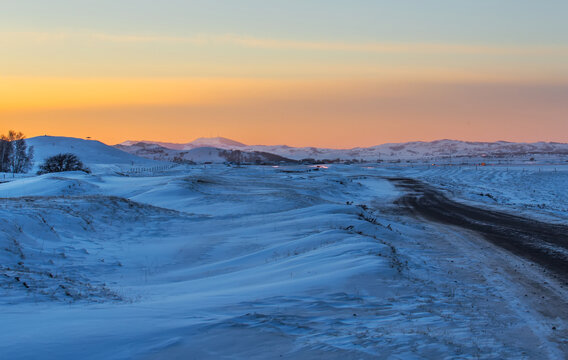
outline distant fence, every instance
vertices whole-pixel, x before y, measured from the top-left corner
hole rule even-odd
[[[9,172],[0,172],[0,181],[10,181],[14,179],[29,177],[34,175],[36,174],[32,172],[26,173],[14,173],[16,174]]]
[[[171,163],[172,164],[167,164],[148,167],[134,166],[127,170],[123,175],[132,176],[153,176],[158,175],[173,168],[180,166],[179,164]]]

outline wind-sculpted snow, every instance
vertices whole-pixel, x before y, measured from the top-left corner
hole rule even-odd
[[[124,256],[120,252],[137,247],[137,232],[128,225],[139,223],[150,217],[161,220],[152,222],[152,226],[167,223],[174,212],[132,202],[123,198],[104,196],[45,196],[40,197],[9,198],[0,203],[0,211],[3,222],[0,232],[1,245],[5,252],[1,252],[3,278],[0,286],[5,292],[0,301],[6,303],[26,302],[26,298],[35,302],[55,301],[60,302],[74,302],[78,301],[95,302],[132,300],[118,289],[110,290],[114,283],[111,279],[115,276],[122,276]],[[152,231],[160,232],[161,225]]]
[[[511,285],[512,274],[494,250],[485,250],[466,234],[418,221],[399,212],[394,202],[402,193],[383,177],[391,175],[393,170],[347,166],[315,167],[234,167],[210,166],[181,166],[153,174],[65,173],[18,179],[0,185],[0,331],[0,354],[7,358],[107,358],[111,359],[152,358],[467,358],[558,358],[566,348],[558,341],[565,333],[565,320],[543,316],[518,296],[526,287]],[[547,301],[558,305],[561,301],[544,292]]]

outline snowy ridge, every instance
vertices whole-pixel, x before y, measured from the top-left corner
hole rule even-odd
[[[27,144],[34,147],[34,167],[37,168],[42,163],[44,159],[57,154],[64,153],[72,153],[78,156],[81,161],[88,167],[93,167],[125,165],[152,165],[154,161],[133,155],[94,140],[87,140],[69,137],[47,136],[40,136],[26,139]]]
[[[165,148],[176,150],[190,150],[195,148],[204,147],[210,147],[229,150],[242,148],[246,147],[246,145],[236,141],[229,139],[221,137],[207,138],[202,137],[188,143],[172,143],[168,142],[148,141],[126,141],[117,145],[128,146],[132,146],[140,143],[153,144],[158,145]]]
[[[120,144],[119,148],[129,152],[128,147],[142,143],[159,145],[164,148],[177,150],[194,148],[199,145],[229,150],[238,150],[250,152],[258,151],[270,153],[295,160],[300,160],[310,158],[318,160],[333,160],[338,159],[342,160],[387,161],[406,160],[429,161],[438,159],[463,158],[482,158],[486,157],[501,158],[513,158],[530,157],[534,155],[553,156],[568,156],[568,144],[551,142],[519,143],[502,141],[494,142],[475,142],[452,140],[440,140],[428,142],[421,141],[401,143],[389,143],[366,148],[336,149],[309,147],[303,147],[297,148],[284,145],[247,145],[224,138],[201,138],[186,144],[159,143],[143,141],[139,142],[128,141]]]
[[[156,143],[148,143],[141,142],[130,145],[115,145],[116,148],[138,156],[161,161],[173,161],[179,163],[202,163],[206,162],[217,163],[224,163],[228,162],[239,163],[262,164],[271,164],[293,162],[292,160],[275,154],[253,150],[249,151],[233,150],[209,146],[199,147],[186,150],[180,150],[164,147]]]

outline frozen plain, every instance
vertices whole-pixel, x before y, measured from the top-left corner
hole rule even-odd
[[[0,330],[0,353],[6,358],[225,358],[382,358],[389,359],[566,358],[567,350],[566,285],[523,260],[493,246],[475,234],[454,227],[428,222],[403,212],[393,202],[403,194],[386,178],[400,176],[423,179],[460,201],[564,224],[568,221],[567,166],[439,167],[331,166],[317,170],[309,167],[272,167],[182,166],[143,173],[120,173],[121,165],[95,167],[94,174],[66,173],[28,177],[0,184]]]

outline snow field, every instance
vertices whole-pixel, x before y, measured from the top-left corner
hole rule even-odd
[[[485,255],[475,255],[465,239],[456,246],[451,240],[466,236],[426,225],[396,213],[392,202],[400,193],[382,177],[388,170],[341,166],[315,171],[299,166],[292,173],[269,167],[229,168],[225,166],[193,167],[150,177],[100,174],[67,173],[20,179],[0,186],[0,254],[1,328],[0,353],[9,358],[74,358],[264,358],[473,358],[532,358],[543,352],[553,359],[555,345],[546,337],[535,340],[534,334],[541,322],[536,314],[518,314],[516,298],[494,283],[506,283],[508,274],[498,272],[479,273]]]

